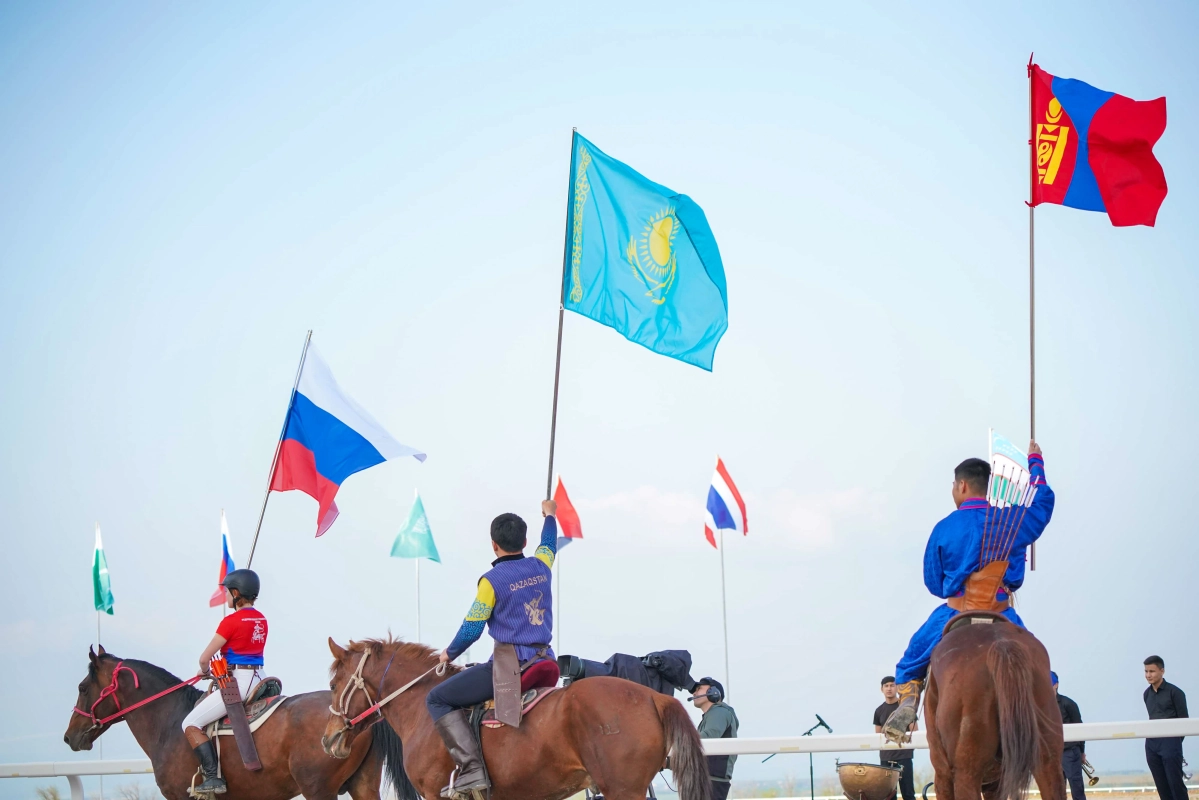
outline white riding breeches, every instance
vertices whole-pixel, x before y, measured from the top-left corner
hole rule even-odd
[[[203,729],[207,725],[220,719],[226,715],[226,708],[218,688],[204,697],[183,720],[181,728],[195,727]],[[244,701],[252,689],[261,681],[264,674],[261,667],[254,670],[242,669],[230,669],[231,673],[235,676],[240,690],[240,695]]]

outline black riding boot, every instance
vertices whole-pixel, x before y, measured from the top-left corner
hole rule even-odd
[[[226,792],[226,781],[218,775],[218,763],[214,746],[210,740],[194,747],[193,751],[200,765],[205,780],[194,790],[196,794],[221,794]]]
[[[475,791],[485,796],[491,785],[487,777],[478,742],[469,724],[468,711],[461,709],[457,709],[437,720],[435,726],[457,767],[457,771],[450,785],[441,791],[442,798],[470,797]]]

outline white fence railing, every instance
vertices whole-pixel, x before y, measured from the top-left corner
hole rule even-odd
[[[708,755],[732,755],[806,753],[835,753],[864,752],[896,748],[884,740],[880,733],[838,735],[771,737],[705,740],[703,744]],[[37,778],[66,777],[70,787],[72,800],[86,800],[80,776],[145,774],[153,771],[149,759],[42,762],[0,764],[0,778]],[[1106,723],[1100,722],[1063,725],[1066,741],[1091,741],[1171,737],[1199,735],[1199,719],[1181,719]],[[916,732],[908,748],[928,749],[925,732]]]

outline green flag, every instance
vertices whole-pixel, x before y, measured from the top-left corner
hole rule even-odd
[[[100,527],[97,522],[96,527],[95,547],[92,572],[93,576],[94,600],[95,609],[112,615],[114,600],[111,588],[109,571],[102,544]]]
[[[397,536],[390,553],[391,557],[406,558],[425,558],[440,563],[440,558],[431,531],[422,500],[418,492],[407,519]]]

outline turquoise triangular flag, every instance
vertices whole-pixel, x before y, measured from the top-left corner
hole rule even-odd
[[[440,564],[440,558],[431,531],[422,500],[418,493],[407,519],[397,536],[390,553],[392,557],[405,558],[427,558]]]

